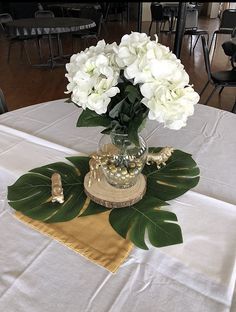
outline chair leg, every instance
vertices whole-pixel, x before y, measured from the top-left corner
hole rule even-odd
[[[199,34],[194,45],[193,50],[195,50],[195,48],[199,39],[200,35]]]
[[[216,35],[215,31],[212,36],[209,48],[209,53],[210,53],[214,39],[215,34]]]
[[[20,57],[22,60],[23,56],[23,47],[24,49],[23,45],[23,41],[21,41],[20,44],[21,47],[20,52]]]
[[[57,34],[57,39],[58,51],[58,55],[62,57],[63,55],[63,50],[62,43],[60,35],[61,34]]]
[[[8,50],[7,63],[11,62],[10,61],[10,57],[11,49],[13,42],[10,41],[9,43]]]
[[[207,87],[210,81],[208,80],[204,87],[200,93],[200,97],[201,96]]]
[[[216,85],[209,96],[204,104],[205,105],[207,105],[208,102],[211,98],[217,89],[219,87]]]
[[[190,35],[191,39],[190,44],[190,57],[192,53],[191,54],[192,50],[192,35]]]
[[[41,42],[40,38],[37,38],[36,43],[39,55],[40,61],[42,61],[42,49]]]
[[[160,26],[158,21],[156,24],[156,33],[159,37],[160,33]]]
[[[232,113],[236,113],[236,101],[235,99],[235,103],[231,111]]]
[[[23,44],[23,48],[27,58],[29,64],[31,65],[31,61],[29,56],[28,51],[26,47],[26,42],[24,39]]]
[[[219,94],[221,94],[224,88],[224,86],[222,86],[220,91]]]

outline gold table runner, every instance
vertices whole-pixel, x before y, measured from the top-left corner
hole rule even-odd
[[[115,232],[109,223],[108,217],[108,213],[106,212],[94,215],[72,219],[71,221],[55,223],[46,223],[32,219],[19,212],[15,213],[16,218],[42,233],[51,237],[84,256],[88,259],[112,272],[116,272],[121,265],[125,260],[129,254],[133,246],[133,245],[129,240],[125,240]]]

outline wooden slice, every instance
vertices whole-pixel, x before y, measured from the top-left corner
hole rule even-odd
[[[137,181],[135,185],[129,188],[121,189],[114,187],[108,183],[103,174],[100,182],[94,181],[90,187],[88,186],[89,174],[91,173],[87,173],[84,180],[84,190],[87,196],[93,201],[99,204],[108,208],[117,208],[128,207],[136,203],[142,199],[146,191],[146,179],[144,175],[140,174]]]

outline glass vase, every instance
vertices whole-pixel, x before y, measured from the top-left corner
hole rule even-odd
[[[108,183],[113,186],[121,189],[133,187],[137,181],[138,177],[141,173],[146,161],[147,153],[147,144],[143,137],[139,135],[139,142],[135,144],[128,138],[128,134],[121,134],[112,132],[112,133],[103,135],[99,143],[99,152],[102,156],[101,163],[101,167],[104,175]]]

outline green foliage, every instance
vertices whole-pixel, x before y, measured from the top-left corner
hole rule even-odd
[[[90,201],[85,210],[86,195],[84,191],[83,182],[85,176],[89,169],[89,158],[84,156],[66,157],[74,166],[62,162],[58,162],[34,169],[23,175],[12,185],[8,187],[8,195],[9,205],[25,215],[34,219],[49,223],[58,222],[64,222],[72,219],[76,217],[83,217],[99,213],[105,212],[109,213],[109,221],[114,230],[120,235],[125,238],[129,238],[137,247],[144,249],[148,249],[145,239],[145,233],[146,231],[151,244],[156,247],[161,247],[181,243],[182,239],[181,229],[177,223],[177,217],[173,212],[161,210],[162,207],[168,205],[165,201],[175,198],[183,194],[197,184],[199,180],[199,170],[191,155],[176,149],[173,154],[167,162],[167,164],[158,170],[155,165],[146,165],[143,171],[147,179],[147,191],[142,200],[132,206],[121,209],[109,209]],[[51,177],[54,172],[58,172],[61,175],[65,201],[63,204],[51,202]],[[162,148],[149,148],[153,152],[157,152]]]
[[[199,180],[199,174],[200,172],[195,161],[192,158],[190,154],[184,152],[176,149],[172,155],[166,163],[166,166],[164,166],[158,170],[155,164],[149,166],[145,166],[143,170],[143,174],[147,176],[147,194],[153,195],[160,199],[165,201],[173,199],[183,194],[190,189],[194,187],[198,184]],[[161,148],[149,148],[149,152],[159,152]]]
[[[145,232],[147,229],[149,240],[154,247],[161,247],[181,243],[182,241],[182,236],[180,227],[174,222],[178,220],[174,213],[168,211],[158,210],[163,206],[167,205],[167,203],[163,202],[155,197],[146,196],[140,202],[126,209],[113,209],[109,216],[110,223],[115,231],[125,238],[128,237],[137,247],[144,249],[148,249],[148,248],[145,242]]]
[[[94,111],[92,111],[88,109],[84,110],[83,110],[77,122],[77,127],[88,127],[101,126],[105,127],[109,126],[110,122],[110,120],[105,114],[99,115]]]
[[[105,114],[98,115],[95,111],[89,110],[88,108],[81,113],[77,122],[77,127],[88,127],[101,126],[106,128],[101,132],[104,134],[109,134],[111,131],[123,134],[128,134],[131,141],[137,144],[138,142],[138,132],[140,131],[140,127],[146,119],[148,113],[148,109],[145,105],[141,103],[142,96],[138,85],[133,87],[132,83],[127,80],[123,77],[123,79],[118,85],[120,92],[116,96],[112,97]]]

